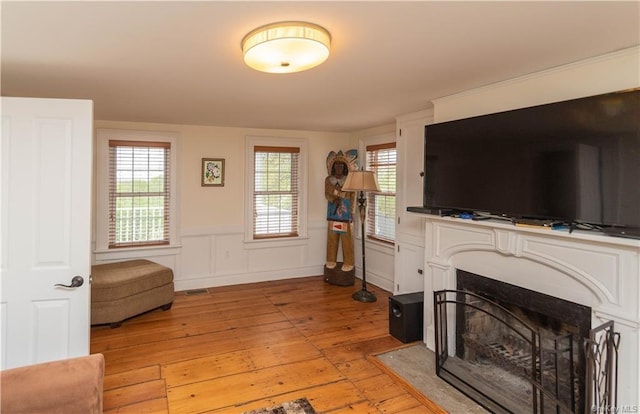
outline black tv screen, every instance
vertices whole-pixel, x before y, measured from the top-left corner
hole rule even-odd
[[[585,223],[601,226],[640,228],[640,90],[636,90],[600,95],[429,125],[425,127],[425,151],[424,208],[431,212],[450,210],[516,218],[525,218]]]

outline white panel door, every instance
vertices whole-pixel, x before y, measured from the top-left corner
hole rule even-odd
[[[2,193],[1,210],[2,224],[1,251],[1,290],[0,321],[2,328],[0,369],[8,368],[89,354],[90,314],[90,234],[92,167],[92,102],[84,100],[13,98],[2,97],[1,176]],[[73,276],[83,277],[83,283],[76,287],[62,287],[55,284],[71,285]]]

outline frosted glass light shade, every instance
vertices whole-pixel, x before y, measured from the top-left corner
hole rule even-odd
[[[310,69],[324,62],[329,57],[331,37],[327,30],[315,24],[303,22],[283,22],[262,26],[254,30],[245,36],[242,41],[242,49],[245,63],[250,67],[256,70],[271,73],[292,73]]]
[[[350,171],[348,175],[342,188],[343,191],[380,191],[375,174],[371,171]]]

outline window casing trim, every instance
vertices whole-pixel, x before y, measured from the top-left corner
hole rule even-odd
[[[379,147],[381,149],[397,147],[397,143],[395,131],[390,132],[385,132],[373,135],[365,136],[360,136],[358,139],[358,150],[360,162],[368,169],[366,162],[367,154],[367,148],[375,148]],[[367,240],[370,246],[373,245],[383,249],[393,249],[395,245],[395,240],[393,241],[384,240],[376,237],[369,236],[365,234],[364,237],[367,237]],[[363,237],[360,230],[360,225],[355,226],[356,231],[355,236],[357,239]],[[367,216],[369,213],[369,209],[367,209]],[[357,220],[359,221],[358,215],[356,215]],[[394,219],[394,224],[397,223]]]
[[[392,245],[395,244],[395,225],[396,215],[395,211],[396,203],[396,192],[386,191],[382,191],[375,192],[370,192],[367,194],[368,204],[371,208],[367,209],[367,225],[365,230],[367,238],[375,240]],[[377,176],[382,188],[384,181],[380,181],[380,177],[378,174],[389,170],[389,166],[393,164],[393,169],[397,171],[397,156],[396,141],[367,145],[365,149],[365,153],[367,169],[375,171]],[[377,206],[375,200],[379,197],[383,198],[388,197],[393,197],[394,214],[389,223],[393,226],[394,237],[388,237],[375,233],[376,223],[376,217],[383,217],[376,214],[375,210],[384,206]],[[383,153],[393,150],[396,161],[390,165],[384,157],[378,158]],[[372,157],[376,158],[376,163],[372,162]],[[393,185],[397,185],[394,178]]]
[[[260,136],[253,136],[249,135],[245,137],[245,164],[246,168],[245,177],[245,195],[244,199],[245,225],[245,230],[244,243],[281,243],[286,241],[307,240],[308,173],[308,143],[306,138],[291,138]],[[298,236],[282,237],[254,238],[253,231],[254,218],[253,214],[254,208],[253,202],[254,198],[255,163],[254,154],[257,149],[274,147],[285,150],[288,148],[299,148],[298,192],[299,196],[298,205]]]
[[[179,134],[174,132],[152,131],[145,131],[105,128],[98,128],[96,135],[96,182],[95,245],[94,253],[100,256],[102,260],[112,259],[112,256],[122,256],[123,252],[144,251],[147,255],[157,248],[167,253],[180,246],[179,239],[179,207],[178,170]],[[109,248],[109,140],[141,142],[165,142],[171,144],[170,163],[170,185],[172,189],[170,197],[170,213],[169,244],[130,246],[115,248]]]

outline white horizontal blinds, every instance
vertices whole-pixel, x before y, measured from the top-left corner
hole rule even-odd
[[[170,142],[125,141],[109,140],[109,248],[169,244],[170,180]]]
[[[396,172],[396,146],[394,142],[383,144],[366,146],[367,160],[367,168],[375,173],[380,188],[380,192],[371,192],[367,193],[368,210],[367,211],[367,236],[388,242],[394,242],[395,238]]]
[[[255,146],[254,151],[254,166],[253,235],[254,239],[258,239],[282,237],[293,237],[298,235],[299,189],[299,157],[300,149],[296,147],[285,147]]]

